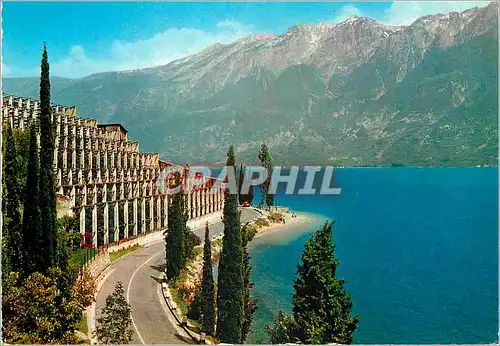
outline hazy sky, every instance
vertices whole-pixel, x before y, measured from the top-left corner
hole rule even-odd
[[[398,24],[408,24],[423,15],[465,10],[470,7],[485,6],[488,2],[427,2],[319,3],[167,3],[4,3],[2,8],[3,28],[3,76],[38,76],[42,41],[47,43],[52,76],[76,78],[99,72],[135,69],[161,65],[182,57],[198,52],[215,43],[227,43],[253,33],[265,33],[282,34],[288,27],[298,24],[325,22],[338,23],[353,15],[369,17],[385,23]]]

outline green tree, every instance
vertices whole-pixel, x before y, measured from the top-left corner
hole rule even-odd
[[[294,283],[294,293],[292,302],[293,308],[293,317],[280,314],[274,325],[267,328],[273,343],[299,342],[310,344],[325,344],[329,343],[350,344],[353,340],[353,334],[356,329],[359,318],[350,315],[353,306],[351,297],[344,287],[345,281],[336,278],[336,271],[339,263],[334,254],[334,248],[332,237],[333,222],[326,222],[306,243],[302,258],[297,270],[298,275]]]
[[[203,270],[201,294],[202,306],[202,324],[205,331],[210,334],[214,334],[215,320],[216,316],[215,293],[214,281],[212,267],[212,254],[208,223],[207,222],[205,229],[205,237],[203,261]]]
[[[239,199],[239,203],[242,204],[245,202],[247,202],[251,204],[253,200],[253,187],[254,186],[250,185],[247,193],[245,193],[242,189],[243,183],[245,179],[245,172],[243,165],[241,165],[240,168],[238,186]]]
[[[258,303],[257,299],[251,296],[251,291],[253,284],[251,281],[251,272],[250,257],[247,248],[247,244],[251,241],[255,234],[255,232],[252,232],[246,224],[242,229],[243,261],[243,311],[244,315],[242,327],[242,342],[245,341],[251,329],[252,319],[253,321],[253,316],[257,309]]]
[[[173,195],[171,203],[168,210],[168,229],[165,239],[166,245],[166,261],[167,275],[169,279],[175,278],[178,276],[186,261],[187,253],[187,234],[186,224],[187,220],[185,209],[185,204],[183,191],[181,190]],[[179,174],[176,174],[176,183],[179,187],[181,183],[181,178]]]
[[[133,331],[132,327],[131,310],[130,306],[125,299],[124,290],[122,282],[118,282],[113,293],[106,298],[106,305],[101,311],[101,317],[98,318],[95,333],[98,340],[105,344],[128,344],[132,339]]]
[[[297,333],[297,326],[293,317],[284,313],[283,311],[279,311],[277,316],[273,324],[266,326],[266,330],[270,338],[269,342],[272,344],[301,343],[296,337]]]
[[[26,185],[24,193],[22,234],[23,264],[22,274],[26,276],[35,271],[41,272],[43,268],[41,267],[43,252],[41,240],[42,232],[41,215],[39,201],[39,169],[38,146],[36,129],[35,124],[31,124],[29,132],[30,133],[29,150],[29,156],[27,171]]]
[[[243,259],[241,229],[240,218],[238,210],[238,198],[237,194],[232,194],[226,189],[223,217],[224,234],[218,274],[217,307],[218,314],[217,325],[217,335],[221,342],[238,344],[242,342],[242,328],[244,315],[243,310]],[[234,147],[230,146],[227,156],[227,169],[234,169],[235,160],[234,155]]]
[[[259,159],[264,168],[268,171],[268,176],[265,182],[260,185],[261,193],[261,201],[260,203],[262,207],[264,203],[269,207],[274,206],[274,195],[269,193],[270,186],[272,173],[272,161],[271,154],[267,146],[263,143],[259,151],[258,156]]]
[[[50,88],[49,65],[46,47],[44,44],[41,62],[40,95],[40,164],[39,199],[41,214],[42,230],[41,245],[40,268],[44,273],[51,267],[57,265],[57,240],[56,217],[56,202],[54,182],[54,150],[55,146],[54,141],[54,130],[51,118]]]
[[[198,236],[187,227],[186,228],[186,250],[187,258],[192,258],[194,248],[200,245],[201,244],[201,240],[199,236]]]
[[[3,158],[4,158],[3,165],[4,169],[3,176],[3,216],[4,220],[3,225],[3,235],[5,242],[7,254],[6,263],[10,270],[18,272],[22,269],[22,230],[20,205],[22,193],[22,188],[19,175],[21,170],[14,138],[11,126],[5,125],[4,130],[5,138]]]
[[[25,280],[19,277],[14,271],[9,276],[10,287],[2,294],[2,308],[3,320],[2,333],[3,341],[7,343],[36,344],[75,344],[81,342],[75,334],[76,325],[82,318],[82,310],[89,306],[93,300],[95,290],[95,286],[90,276],[84,276],[68,290],[64,287],[67,283],[67,274],[57,268],[51,268],[46,275],[37,272],[30,274]]]

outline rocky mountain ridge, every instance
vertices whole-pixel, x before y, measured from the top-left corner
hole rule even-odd
[[[218,164],[224,162],[228,145],[233,144],[246,163],[255,162],[259,145],[265,140],[279,164],[382,165],[397,163],[412,165],[464,165],[496,163],[497,145],[498,3],[491,3],[485,7],[423,17],[408,26],[390,26],[363,17],[352,17],[339,24],[295,25],[281,35],[262,34],[250,36],[231,43],[214,45],[197,54],[160,66],[141,70],[102,73],[75,80],[53,80],[53,98],[56,102],[76,105],[80,114],[106,122],[121,122],[131,130],[130,136],[141,141],[142,149],[159,151],[163,156],[182,162]],[[4,79],[4,92],[34,96],[36,79]]]

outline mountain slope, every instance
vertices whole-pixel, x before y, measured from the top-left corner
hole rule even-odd
[[[426,16],[405,27],[387,26],[366,18],[353,17],[340,24],[296,25],[282,35],[256,35],[225,45],[215,45],[195,55],[158,67],[128,72],[110,72],[54,84],[53,98],[56,103],[76,104],[79,114],[106,122],[122,122],[130,131],[130,138],[141,140],[141,149],[159,151],[162,156],[174,161],[196,163],[222,163],[229,145],[234,144],[240,158],[249,163],[255,162],[258,148],[264,140],[271,149],[278,164],[378,165],[382,164],[447,165],[496,164],[497,150],[498,39],[497,4],[492,2],[487,7],[470,9],[464,12]],[[37,80],[4,79],[4,92],[35,96]]]

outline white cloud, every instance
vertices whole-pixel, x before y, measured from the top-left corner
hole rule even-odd
[[[350,17],[353,16],[359,16],[357,17],[363,16],[363,15],[359,9],[353,5],[345,5],[338,14],[334,17],[333,22],[334,23],[336,24],[344,21]]]
[[[333,22],[338,23],[343,21],[353,15],[371,18],[383,23],[395,25],[409,25],[419,18],[426,15],[432,15],[440,13],[446,14],[453,11],[457,12],[461,12],[474,7],[483,7],[487,5],[488,1],[477,1],[473,2],[469,1],[395,1],[384,13],[375,15],[368,13],[364,13],[358,9],[355,5],[344,5],[339,14],[334,17]]]
[[[412,23],[419,18],[426,15],[432,15],[440,13],[445,14],[452,12],[461,12],[474,7],[481,7],[485,6],[489,3],[485,1],[468,2],[466,1],[437,1],[415,2],[405,2],[399,1],[393,3],[386,13],[387,17],[384,21],[390,24],[407,25]]]
[[[57,61],[51,63],[51,75],[58,76],[76,78],[99,72],[131,70],[161,65],[186,56],[197,53],[210,46],[217,43],[229,43],[252,33],[252,26],[229,20],[218,22],[215,29],[207,31],[191,28],[171,28],[163,32],[156,34],[148,39],[133,42],[115,41],[111,43],[109,50],[104,57],[98,58],[86,54],[84,47],[80,45],[74,45],[65,57]]]

